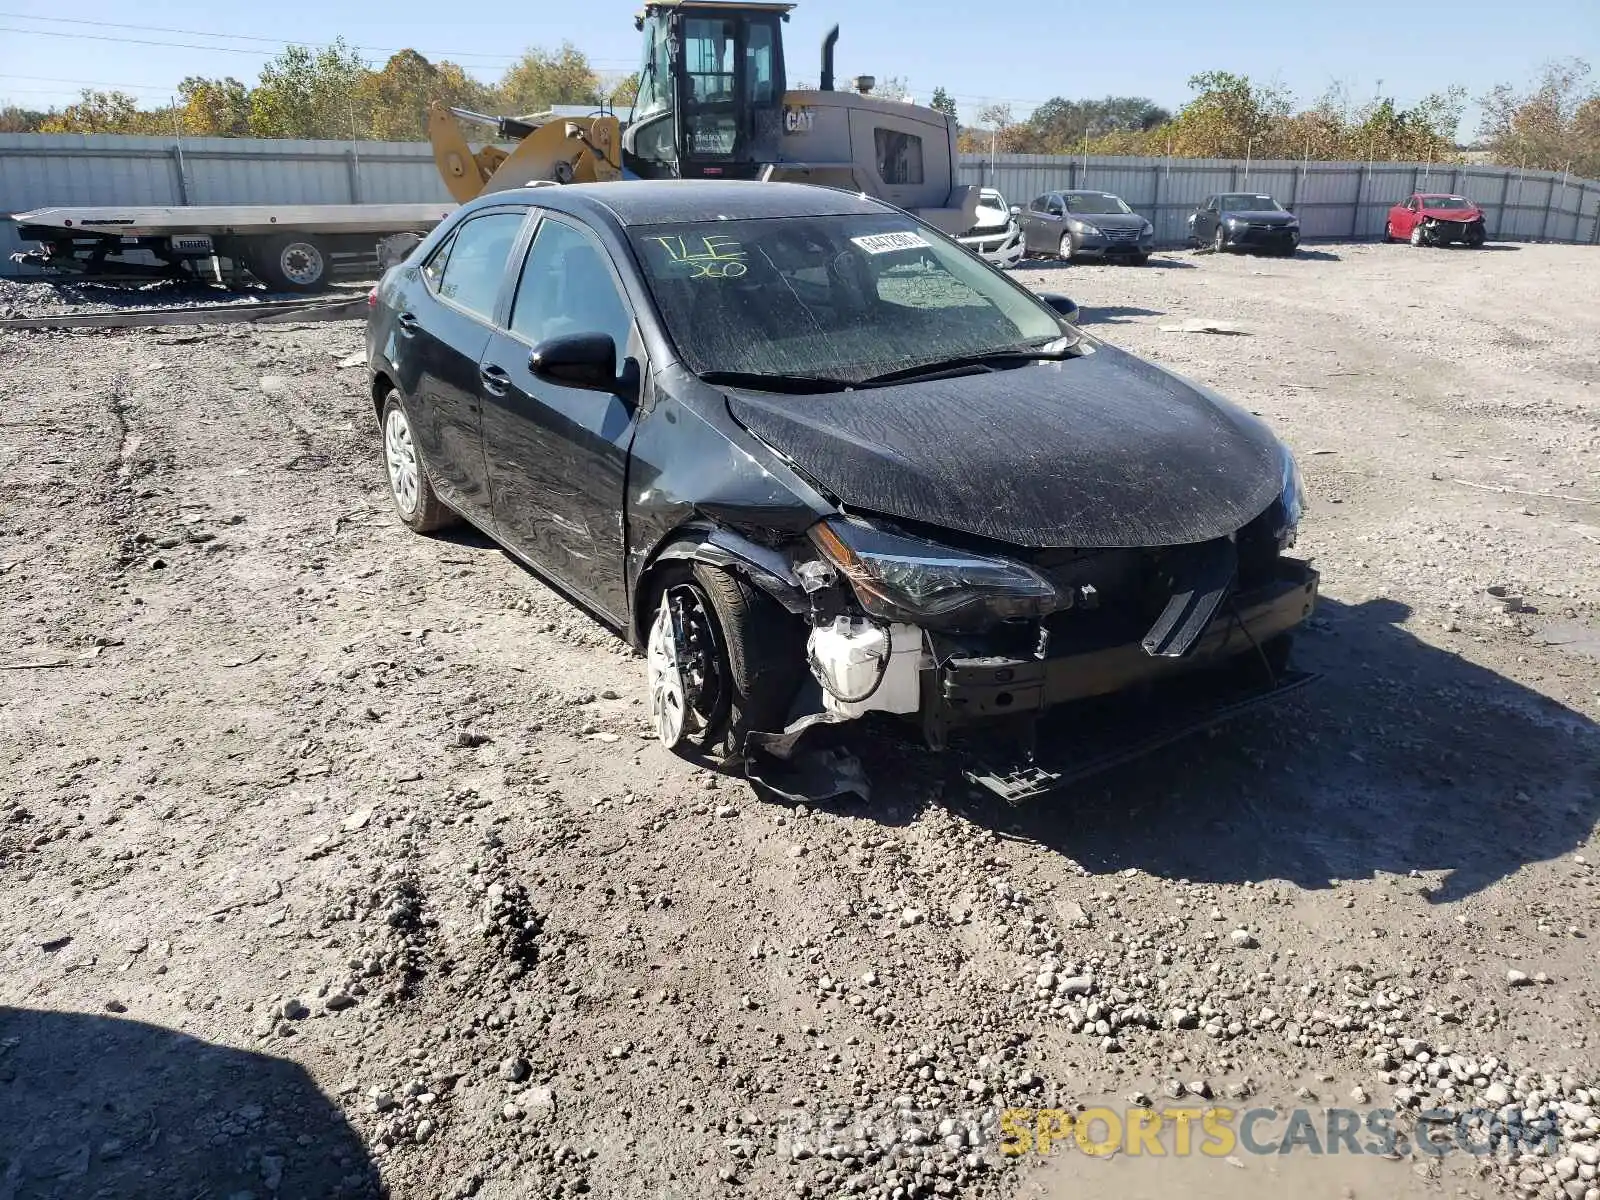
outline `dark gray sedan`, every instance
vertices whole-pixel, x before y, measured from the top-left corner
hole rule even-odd
[[[1054,256],[1071,262],[1083,259],[1121,259],[1138,264],[1145,264],[1154,248],[1154,232],[1151,223],[1133,211],[1121,198],[1109,193],[1085,190],[1065,190],[1046,193],[1034,199],[1020,215],[1027,253]]]
[[[1294,255],[1300,243],[1299,219],[1275,200],[1269,193],[1235,193],[1208,196],[1188,218],[1190,245],[1197,247],[1209,246],[1219,253],[1234,249],[1261,251],[1284,256]]]

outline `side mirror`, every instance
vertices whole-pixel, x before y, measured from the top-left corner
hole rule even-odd
[[[1011,205],[1009,211],[1012,216],[1020,216],[1022,210],[1020,205]]]
[[[1040,293],[1038,298],[1048,305],[1067,323],[1076,325],[1079,317],[1079,306],[1067,296],[1059,293]]]
[[[614,342],[608,334],[585,333],[559,336],[543,340],[531,351],[528,368],[538,378],[564,386],[611,392],[618,391],[621,384],[618,377]]]

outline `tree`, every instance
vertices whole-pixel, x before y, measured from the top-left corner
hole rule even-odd
[[[513,113],[529,114],[547,110],[557,104],[597,104],[601,95],[599,80],[586,55],[568,42],[564,42],[559,50],[553,53],[537,47],[530,48],[504,74],[499,84],[502,104]]]
[[[357,87],[357,109],[366,115],[367,134],[376,140],[399,141],[424,140],[427,135],[427,112],[435,100],[448,106],[480,109],[493,106],[489,88],[468,75],[459,65],[445,61],[435,65],[415,50],[405,49],[391,56],[381,72],[365,72]]]
[[[942,86],[935,88],[929,106],[935,110],[942,112],[954,119],[957,115],[957,104]]]
[[[24,133],[39,132],[43,124],[56,113],[25,109],[11,105],[0,106],[0,133]]]
[[[1292,100],[1287,92],[1275,85],[1256,86],[1248,77],[1224,71],[1208,71],[1190,78],[1189,87],[1198,93],[1168,125],[1175,153],[1186,156],[1224,158],[1271,157],[1282,148],[1282,139],[1273,136],[1292,114]]]
[[[1600,92],[1588,83],[1590,65],[1582,59],[1570,58],[1546,63],[1533,89],[1521,94],[1507,84],[1500,84],[1479,101],[1484,111],[1480,132],[1492,154],[1503,163],[1574,172],[1585,175],[1600,175]]]
[[[80,95],[79,101],[60,112],[49,115],[40,124],[39,131],[47,133],[118,134],[152,135],[173,133],[173,115],[172,109],[141,110],[135,97],[127,93],[114,90],[109,92],[86,89]]]
[[[278,138],[351,139],[367,135],[367,121],[357,111],[357,88],[368,70],[356,51],[341,40],[315,54],[305,47],[291,45],[262,69],[258,85],[251,94],[250,130],[253,136]]]
[[[178,89],[181,100],[179,119],[183,132],[190,136],[244,137],[250,134],[251,101],[249,88],[235,78],[214,79],[192,76],[184,79]]]
[[[607,99],[614,108],[619,110],[632,107],[637,97],[640,84],[640,74],[635,72],[618,81],[610,90]]]
[[[1058,96],[1039,106],[1025,122],[1026,129],[1018,134],[1019,148],[1036,153],[1071,153],[1081,149],[1086,138],[1092,142],[1118,133],[1143,133],[1170,120],[1172,115],[1147,97],[1107,97],[1102,99],[1069,101]]]

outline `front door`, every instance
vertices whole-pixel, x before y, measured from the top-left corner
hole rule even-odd
[[[1416,197],[1412,195],[1396,213],[1392,221],[1393,232],[1396,237],[1404,239],[1409,237],[1418,218],[1419,203]]]
[[[496,301],[508,272],[512,248],[528,213],[521,207],[489,211],[466,221],[426,262],[419,282],[407,290],[408,305],[399,316],[405,359],[415,367],[402,372],[401,386],[410,402],[414,434],[439,496],[452,506],[471,515],[489,512],[490,505],[481,446],[478,363],[489,342]]]
[[[643,368],[643,354],[611,259],[597,238],[569,218],[546,214],[537,227],[519,278],[507,330],[495,331],[482,358],[483,434],[497,532],[512,548],[607,614],[620,620],[629,611],[624,576],[624,507],[627,458],[634,427],[633,405],[619,395],[559,385],[536,377],[529,368],[530,352],[543,339],[569,334],[602,333],[612,337],[619,366],[630,356]]]

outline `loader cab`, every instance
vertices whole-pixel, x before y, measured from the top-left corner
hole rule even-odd
[[[754,4],[705,0],[683,3],[665,1],[648,4],[635,20],[644,40],[638,93],[623,138],[624,167],[643,178],[753,178],[778,155],[786,79],[780,26],[794,5],[785,3]]]

